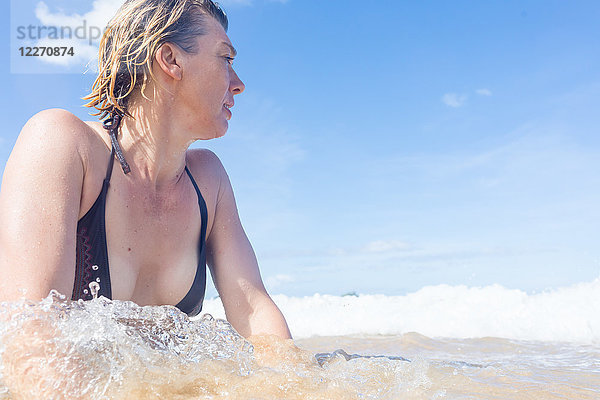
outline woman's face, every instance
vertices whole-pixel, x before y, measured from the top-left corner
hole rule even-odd
[[[229,39],[221,25],[213,17],[206,17],[206,34],[197,38],[198,50],[197,54],[186,54],[182,63],[182,76],[178,93],[178,102],[182,108],[184,121],[187,121],[187,131],[199,133],[197,139],[209,139],[223,136],[228,129],[228,121],[232,115],[230,109],[234,103],[234,96],[242,92],[245,87],[234,70],[232,64],[236,53]]]

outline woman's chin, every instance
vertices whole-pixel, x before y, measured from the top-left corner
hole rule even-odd
[[[193,132],[194,140],[208,140],[217,138],[221,137],[225,135],[227,131],[229,126],[228,121],[224,118],[219,118],[210,122],[213,122],[210,124],[202,124],[199,122],[194,125],[194,122],[190,122],[189,129]]]
[[[224,124],[224,126],[222,126],[222,128],[217,131],[217,136],[216,134],[215,138],[224,136],[226,133],[228,129],[229,125],[227,119]]]
[[[223,128],[219,128],[215,129],[210,133],[206,132],[202,132],[202,134],[197,137],[196,140],[209,140],[218,138],[222,137],[226,134],[227,130],[227,126]]]

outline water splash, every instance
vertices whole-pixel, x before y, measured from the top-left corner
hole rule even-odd
[[[490,338],[467,340],[435,340],[415,333],[389,337],[342,337],[314,340],[312,348],[316,351],[326,351],[341,345],[359,352],[408,355],[411,360],[390,356],[365,356],[340,350],[314,355],[295,346],[293,342],[266,336],[252,337],[250,342],[239,336],[227,322],[207,315],[193,321],[172,306],[140,307],[131,302],[111,301],[101,297],[88,301],[72,301],[54,292],[41,302],[0,303],[0,400],[33,399],[281,399],[442,399],[489,398],[518,400],[531,398],[550,399],[596,399],[600,389],[600,350],[593,346],[572,346],[514,342]]]
[[[93,281],[89,283],[90,292],[91,292],[93,299],[97,299],[98,298],[98,294],[100,290],[100,286],[98,282],[94,281]],[[98,278],[97,278],[98,280],[100,279]]]
[[[97,296],[91,301],[71,301],[55,291],[40,302],[23,301],[11,303],[0,303],[0,399],[34,398],[103,399],[153,398],[212,399],[228,398],[345,399],[352,398],[375,399],[396,398],[399,393],[417,393],[428,388],[427,363],[408,363],[404,360],[367,358],[348,354],[340,350],[318,360],[313,354],[298,348],[290,341],[284,341],[271,337],[254,337],[251,343],[240,336],[227,321],[212,318],[208,313],[198,320],[191,320],[173,306],[140,307],[131,302],[113,301]],[[92,281],[90,290],[97,289]]]
[[[72,398],[87,396],[94,398],[112,398],[140,374],[161,375],[160,369],[171,372],[187,368],[212,360],[224,360],[220,367],[227,367],[230,374],[247,375],[252,365],[252,345],[235,332],[227,322],[214,319],[208,315],[198,321],[193,321],[174,307],[140,307],[131,302],[111,301],[103,297],[88,301],[70,301],[55,291],[39,303],[26,301],[0,304],[0,314],[11,318],[0,320],[0,386],[6,394],[10,386],[33,398],[41,398],[59,388],[61,395]],[[40,379],[39,384],[31,385],[34,376]],[[168,374],[164,373],[163,380],[167,378]]]

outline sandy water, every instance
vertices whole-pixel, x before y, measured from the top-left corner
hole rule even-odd
[[[522,341],[493,338],[465,339],[432,339],[413,332],[399,336],[333,337],[323,337],[298,340],[298,346],[313,352],[329,351],[332,347],[345,349],[349,353],[357,353],[362,355],[389,354],[399,354],[422,366],[423,381],[418,388],[406,388],[406,394],[388,398],[418,398],[429,399],[436,398],[459,399],[600,399],[600,347],[591,345],[551,342]],[[410,387],[410,378],[403,383]]]
[[[21,302],[0,304],[0,399],[326,399],[600,399],[600,346],[589,344],[512,340],[493,338],[467,339],[432,339],[416,333],[382,336],[340,336],[297,339],[294,343],[270,337],[255,337],[249,342],[239,336],[227,322],[207,316],[193,322],[173,307],[139,307],[132,303],[99,299],[89,302],[72,302],[53,294],[40,303]]]

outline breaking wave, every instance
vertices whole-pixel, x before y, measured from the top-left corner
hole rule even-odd
[[[558,341],[595,344],[600,342],[600,278],[593,281],[532,294],[496,285],[476,287],[440,285],[425,287],[415,292],[402,296],[364,295],[335,296],[317,294],[303,298],[278,295],[272,296],[287,319],[294,337],[303,338],[315,336],[364,335],[397,335],[414,332],[430,337],[467,338],[494,337],[523,340]],[[204,310],[218,317],[224,317],[220,299],[212,299],[205,302]]]

